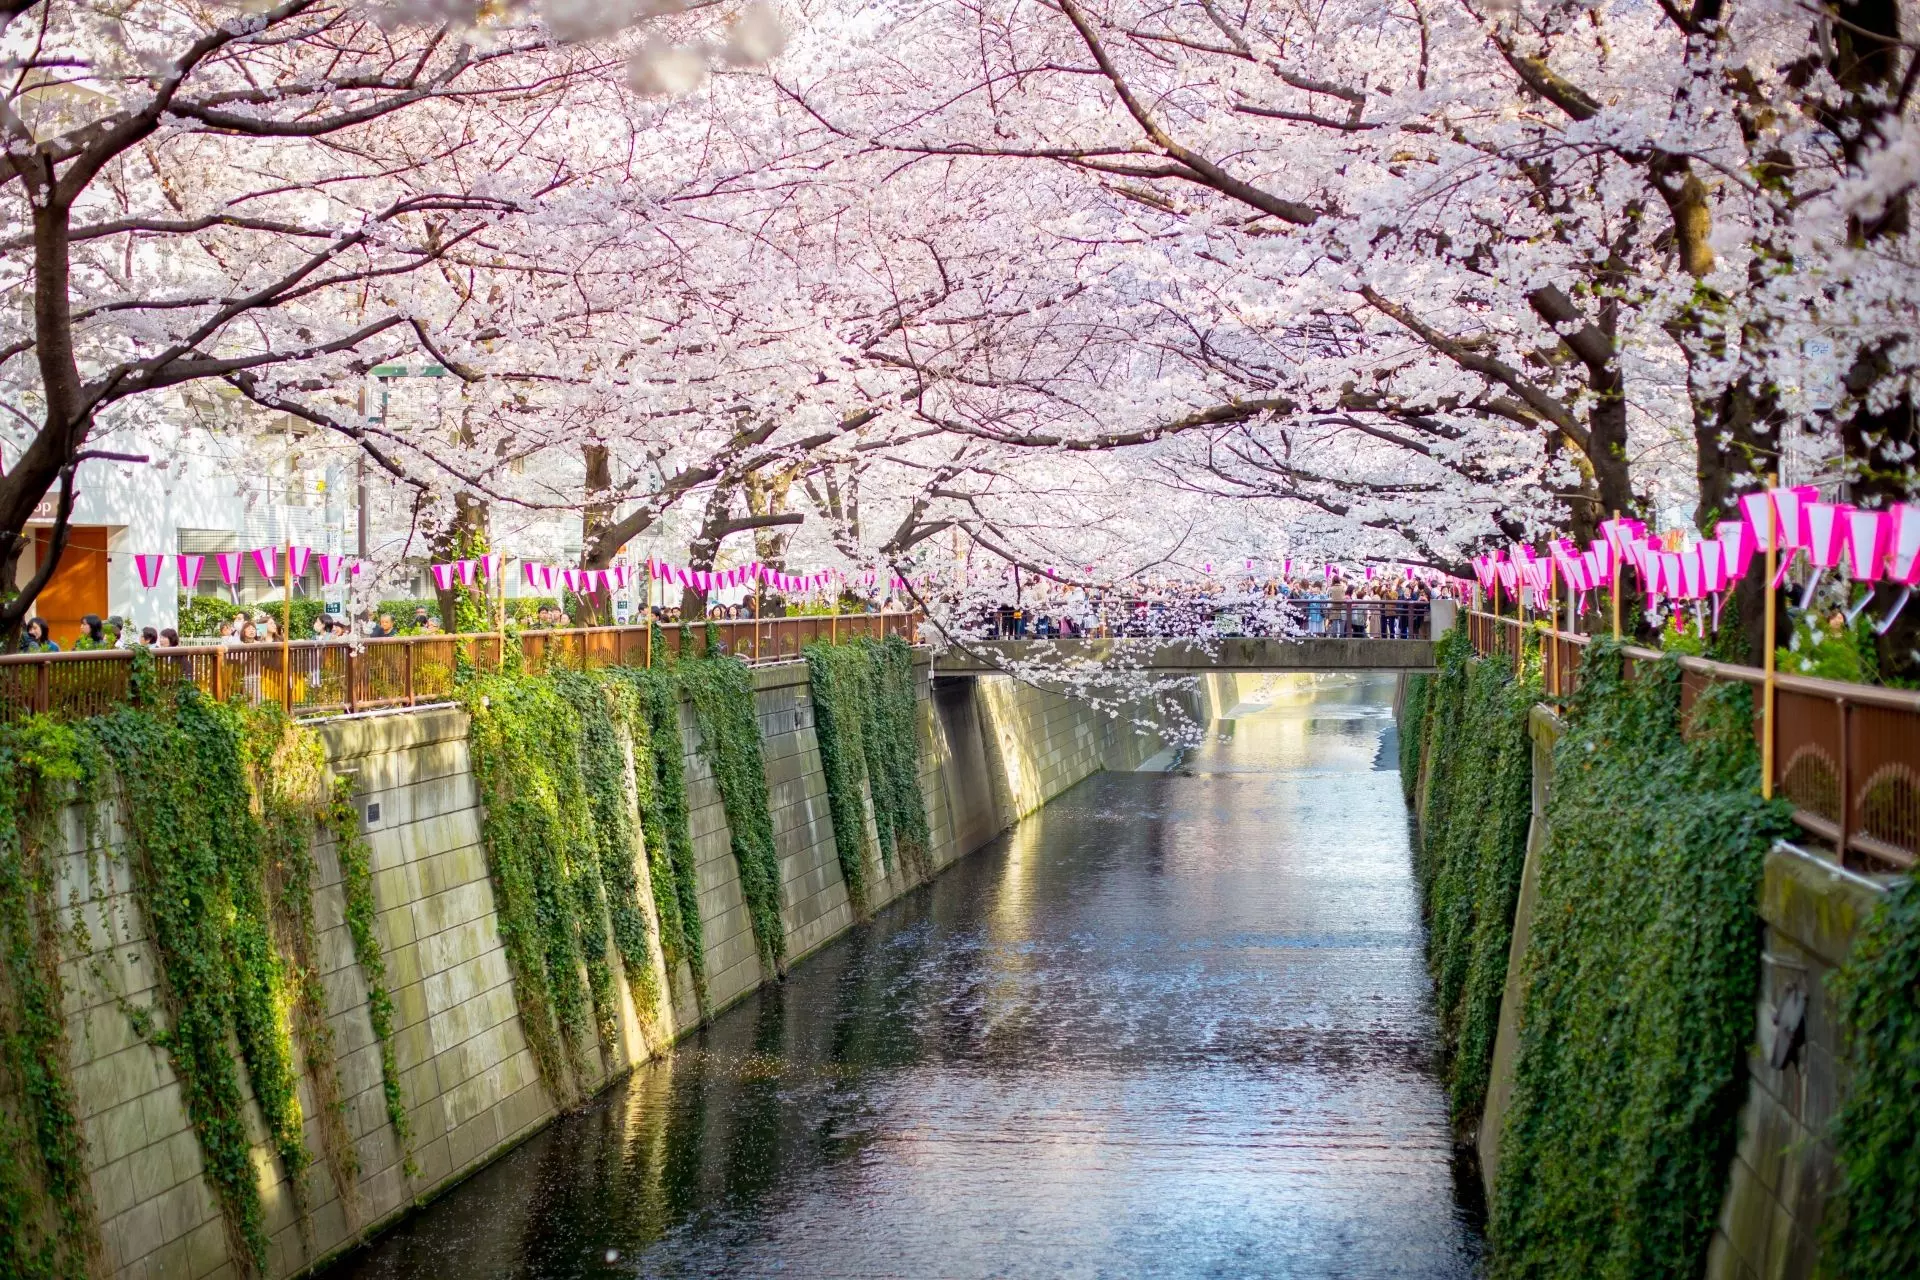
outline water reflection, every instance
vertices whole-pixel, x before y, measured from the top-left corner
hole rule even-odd
[[[1433,1030],[1397,780],[1380,769],[1390,684],[1331,689],[1225,725],[1174,774],[1107,775],[1089,781],[1013,834],[800,966],[783,989],[759,995],[580,1115],[551,1128],[340,1268],[341,1277],[782,1274],[805,1276],[1145,1275],[1468,1276],[1476,1269],[1477,1212],[1457,1198],[1443,1095],[1429,1067]]]

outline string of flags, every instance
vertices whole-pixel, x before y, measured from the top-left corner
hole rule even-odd
[[[271,546],[251,550],[194,554],[134,554],[133,560],[143,588],[158,587],[169,561],[174,563],[180,588],[190,590],[198,585],[210,560],[223,586],[239,586],[250,564],[267,581],[279,581],[282,563],[295,579],[303,578],[311,567],[316,567],[323,586],[363,574],[366,563],[346,555],[318,552],[304,546]],[[654,581],[681,585],[704,593],[760,583],[782,593],[797,594],[823,590],[839,581],[852,581],[873,589],[881,578],[875,570],[851,577],[831,568],[805,574],[791,574],[757,562],[723,570],[697,570],[650,558],[646,568]],[[639,572],[623,564],[604,569],[582,569],[522,560],[520,567],[523,582],[537,590],[550,593],[558,586],[581,596],[638,584]],[[505,556],[489,554],[428,564],[436,590],[497,583],[508,562]],[[910,580],[895,575],[887,580],[890,592],[905,588]]]
[[[1584,550],[1568,539],[1556,539],[1542,556],[1523,543],[1472,560],[1481,589],[1517,600],[1522,587],[1531,588],[1538,598],[1552,594],[1558,582],[1565,582],[1582,610],[1588,593],[1613,586],[1618,575],[1628,566],[1639,575],[1642,592],[1656,608],[1660,601],[1711,602],[1713,625],[1717,628],[1726,593],[1749,572],[1756,557],[1771,549],[1779,554],[1772,588],[1782,587],[1798,557],[1804,555],[1812,571],[1801,593],[1800,608],[1809,606],[1827,570],[1843,567],[1854,583],[1890,582],[1903,588],[1889,612],[1875,627],[1881,634],[1890,628],[1920,581],[1920,505],[1904,504],[1885,511],[1865,511],[1849,505],[1820,502],[1814,485],[1756,491],[1740,497],[1741,519],[1718,522],[1713,537],[1679,545],[1649,534],[1641,521],[1621,518],[1602,522],[1601,535]],[[1870,591],[1847,615],[1851,623],[1873,598]]]
[[[222,585],[233,587],[241,583],[249,563],[268,581],[278,580],[282,558],[294,578],[304,577],[310,565],[316,567],[323,585],[332,586],[344,576],[358,576],[364,571],[365,563],[342,554],[323,553],[301,545],[287,548],[272,546],[252,550],[195,554],[136,554],[132,557],[142,587],[150,589],[159,585],[167,562],[174,561],[179,587],[190,590],[197,585],[209,560],[213,562]]]

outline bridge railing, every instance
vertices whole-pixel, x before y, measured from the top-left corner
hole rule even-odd
[[[1776,673],[1771,755],[1774,791],[1794,802],[1796,824],[1829,847],[1847,864],[1868,871],[1909,870],[1920,861],[1920,693]],[[1581,656],[1591,637],[1476,611],[1468,614],[1468,636],[1479,654],[1516,660],[1528,641],[1542,646],[1542,681],[1550,698],[1566,698],[1578,689]],[[1743,683],[1755,689],[1755,742],[1763,746],[1766,726],[1758,693],[1767,679],[1762,669],[1682,656],[1682,714],[1688,712],[1701,693],[1716,683]],[[1625,651],[1629,676],[1638,665],[1662,661],[1664,654],[1631,645]]]
[[[1305,638],[1428,639],[1431,633],[1432,604],[1426,600],[1354,600],[1337,602],[1296,597],[1257,597],[1247,600],[1181,597],[1173,598],[1104,599],[1084,608],[1005,608],[978,618],[964,630],[966,638],[987,640],[1113,638],[1207,639],[1240,637]]]
[[[517,639],[525,663],[535,670],[551,664],[580,669],[646,664],[668,656],[730,654],[753,666],[793,661],[815,640],[900,637],[918,644],[922,619],[915,613],[802,616],[690,623],[653,629],[642,626],[531,630],[512,635],[484,633],[291,642],[287,644],[202,645],[152,649],[155,680],[162,686],[190,683],[218,699],[237,698],[253,704],[276,702],[300,718],[442,703],[454,698],[456,672],[462,661],[482,671],[498,671],[507,645]],[[111,650],[0,655],[0,722],[42,713],[73,719],[102,713],[128,698],[133,651]]]

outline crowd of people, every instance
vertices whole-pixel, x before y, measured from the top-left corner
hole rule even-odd
[[[1228,637],[1233,636],[1297,637],[1416,638],[1426,634],[1433,600],[1462,600],[1463,584],[1449,578],[1433,583],[1399,574],[1351,580],[1341,572],[1316,578],[1301,577],[1182,580],[1158,577],[1120,588],[1098,589],[1045,582],[1023,600],[973,609],[974,632],[999,638],[1062,638],[1136,636]]]

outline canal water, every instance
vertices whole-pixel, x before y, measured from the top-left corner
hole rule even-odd
[[[1170,773],[1101,774],[796,967],[788,981],[724,1013],[697,1039],[522,1146],[334,1270],[333,1277],[683,1276],[908,1277],[1045,1276],[1469,1277],[1478,1270],[1477,1176],[1453,1163],[1443,1091],[1433,1072],[1434,1021],[1393,747],[1391,681],[1374,678],[1289,695],[1272,708],[1222,723]]]

